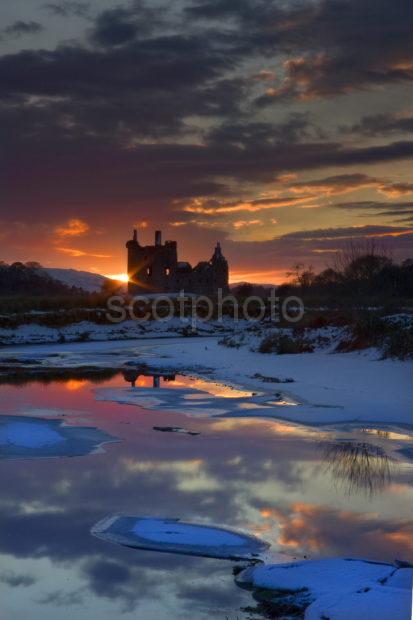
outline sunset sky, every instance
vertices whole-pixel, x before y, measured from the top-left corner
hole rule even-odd
[[[125,243],[137,226],[142,243],[152,242],[154,229],[162,229],[164,238],[178,240],[180,258],[194,262],[209,258],[218,239],[230,264],[232,281],[280,282],[294,262],[310,263],[318,270],[334,262],[334,253],[351,239],[378,237],[398,261],[413,256],[413,3],[409,0],[191,0],[79,1],[16,0],[0,3],[0,261],[36,260],[49,267],[68,267],[112,275],[126,272]]]

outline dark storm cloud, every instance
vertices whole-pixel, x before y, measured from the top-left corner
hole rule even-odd
[[[65,96],[73,98],[88,96],[116,98],[122,95],[128,97],[143,89],[159,93],[166,92],[173,93],[185,87],[197,88],[208,80],[219,78],[224,70],[231,68],[231,61],[226,58],[223,52],[191,35],[185,36],[162,36],[137,42],[120,49],[102,51],[74,46],[62,46],[54,50],[25,51],[0,57],[0,75],[3,97],[22,95],[49,96]]]
[[[126,43],[135,39],[137,35],[142,36],[148,35],[155,27],[159,26],[162,22],[161,16],[165,14],[165,10],[156,9],[150,8],[142,2],[136,2],[128,7],[124,7],[120,6],[115,8],[106,10],[99,14],[96,19],[94,28],[91,36],[93,41],[102,46],[114,46]]]
[[[176,134],[184,129],[186,117],[194,116],[237,116],[246,85],[243,79],[222,77],[232,66],[232,62],[221,49],[194,36],[157,36],[156,37],[105,50],[74,46],[60,47],[53,51],[25,51],[0,58],[0,79],[2,84],[3,114],[21,115],[24,126],[31,124],[30,135],[47,133],[50,125],[70,124],[73,132],[82,135],[107,135],[111,141],[130,135],[132,138]],[[39,126],[35,118],[30,122],[30,115],[39,116],[39,106],[29,109],[23,104],[28,97],[49,98],[40,102],[46,122]],[[28,135],[23,132],[16,131],[16,141]],[[21,127],[18,121],[14,127]]]
[[[116,134],[118,116],[114,108],[112,118],[99,116],[99,109],[94,110],[95,118],[92,125],[93,107],[89,108],[87,102],[78,106],[77,115],[65,101],[47,102],[43,103],[17,106],[4,103],[0,108],[0,118],[4,132],[1,150],[4,161],[0,171],[3,181],[1,190],[3,203],[18,207],[27,203],[27,195],[40,211],[48,214],[52,203],[56,212],[63,211],[71,204],[80,203],[85,214],[116,203],[120,211],[128,212],[132,201],[152,201],[151,205],[142,203],[141,211],[151,214],[155,205],[159,215],[171,211],[173,200],[200,196],[231,196],[230,181],[274,183],[277,174],[287,171],[316,169],[328,166],[349,166],[393,161],[413,157],[413,142],[398,142],[387,145],[361,148],[345,147],[337,143],[319,142],[269,144],[253,140],[242,145],[230,143],[189,144],[165,143],[141,144],[128,149],[113,141],[122,137]],[[159,108],[152,117],[149,106],[137,125],[132,128],[143,135],[170,127],[172,122],[179,123],[179,119],[165,117],[160,126]],[[95,135],[84,135],[87,127],[93,127]],[[69,192],[62,192],[62,185],[71,188]],[[85,166],[85,161],[93,162],[93,166]],[[15,127],[21,128],[16,136]]]
[[[227,122],[217,126],[210,130],[206,137],[207,141],[213,144],[228,144],[241,145],[246,147],[284,143],[289,143],[316,137],[320,138],[322,134],[321,130],[313,126],[309,113],[301,113],[296,112],[289,113],[283,121],[277,124],[262,122]]]
[[[346,0],[325,0],[315,3],[304,2],[280,6],[279,2],[256,0],[216,0],[212,2],[194,2],[186,11],[194,20],[234,18],[243,35],[245,46],[265,54],[284,54],[289,57],[284,66],[286,80],[273,90],[258,98],[257,102],[262,105],[290,96],[305,98],[320,97],[346,93],[372,86],[413,80],[411,26],[413,18],[413,5],[405,0],[362,0],[350,2]]]
[[[16,38],[28,34],[35,34],[40,32],[45,28],[39,22],[33,21],[25,21],[19,20],[3,29],[0,33],[0,39],[3,37],[14,37]]]

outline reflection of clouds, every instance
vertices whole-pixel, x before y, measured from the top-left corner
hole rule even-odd
[[[343,497],[331,493],[328,477],[313,475],[319,460],[318,445],[312,441],[319,432],[281,422],[245,419],[196,420],[196,429],[203,431],[199,441],[187,441],[185,436],[152,432],[153,423],[182,425],[179,415],[152,413],[111,403],[95,403],[89,384],[79,390],[64,390],[66,410],[87,411],[94,424],[125,438],[123,443],[111,446],[104,455],[79,459],[39,460],[30,463],[19,461],[1,461],[2,474],[14,483],[4,486],[0,503],[0,551],[13,558],[15,574],[34,574],[39,581],[33,588],[39,590],[25,605],[30,609],[32,599],[39,605],[30,615],[33,620],[43,620],[47,613],[52,617],[59,617],[59,591],[71,601],[77,620],[89,620],[92,609],[94,617],[119,617],[121,608],[124,619],[141,618],[204,620],[209,617],[234,617],[234,609],[251,604],[250,595],[234,588],[228,562],[134,551],[101,542],[89,535],[90,527],[107,514],[119,512],[183,518],[189,521],[215,523],[249,530],[282,547],[291,554],[322,553],[383,558],[405,557],[413,533],[411,524],[400,519],[400,514],[409,514],[410,495],[398,487],[406,478],[396,477],[395,495],[391,496],[393,485],[386,489],[388,519],[351,512],[350,499],[348,513],[318,504],[333,501],[340,505]],[[53,391],[50,387],[35,406],[60,408],[62,389]],[[29,597],[30,588],[15,588],[18,595]],[[84,604],[72,602],[84,595]],[[231,613],[223,612],[220,607],[231,607]],[[37,568],[44,563],[48,565],[42,572]]]
[[[323,459],[327,466],[326,470],[333,478],[349,495],[359,492],[363,492],[370,497],[384,490],[390,483],[393,470],[395,466],[393,461],[382,448],[371,444],[358,442],[345,441],[335,443],[325,444],[323,452]]]
[[[136,473],[143,472],[154,473],[158,472],[163,473],[172,473],[176,474],[176,489],[185,492],[191,492],[212,491],[222,489],[222,484],[219,480],[212,476],[207,474],[205,470],[205,463],[200,459],[176,461],[161,461],[157,460],[151,461],[139,461],[128,458],[123,460],[126,469],[130,472]]]
[[[34,584],[36,580],[32,575],[24,574],[17,574],[12,571],[5,571],[0,574],[0,583],[8,585],[12,587],[28,587]]]
[[[83,604],[85,599],[85,592],[83,588],[78,590],[71,591],[69,592],[53,591],[40,597],[37,602],[42,605],[54,605],[58,607],[62,607],[77,606]]]
[[[280,546],[282,551],[317,555],[364,556],[382,560],[387,559],[391,561],[396,557],[405,558],[407,553],[413,553],[413,520],[382,520],[378,514],[358,513],[326,507],[308,503],[295,503],[283,508],[265,508],[260,511],[269,528],[274,521],[278,526],[279,533],[276,543]]]

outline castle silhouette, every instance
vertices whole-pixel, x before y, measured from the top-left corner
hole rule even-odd
[[[128,291],[131,295],[154,293],[175,293],[183,291],[200,295],[216,295],[220,288],[225,295],[228,291],[228,263],[222,253],[219,241],[210,260],[199,262],[194,268],[187,262],[178,261],[177,246],[177,241],[166,241],[163,245],[161,231],[156,231],[154,245],[144,246],[139,244],[137,230],[133,230],[133,238],[126,243],[128,258],[127,270],[129,278]]]

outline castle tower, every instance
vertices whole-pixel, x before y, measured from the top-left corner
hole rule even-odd
[[[126,243],[128,254],[128,274],[129,278],[128,289],[129,294],[133,295],[170,292],[174,290],[173,283],[173,276],[176,268],[177,260],[177,244],[173,241],[167,241],[163,245],[161,231],[155,231],[154,245],[147,246],[143,246],[139,244],[136,230],[134,230],[132,239]]]
[[[223,254],[221,247],[220,242],[217,242],[214,252],[210,262],[211,267],[212,271],[212,288],[215,293],[218,289],[222,289],[223,294],[227,294],[229,290],[229,272],[228,263]]]

